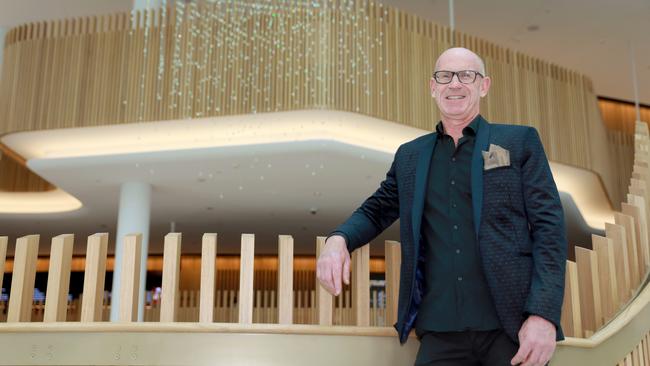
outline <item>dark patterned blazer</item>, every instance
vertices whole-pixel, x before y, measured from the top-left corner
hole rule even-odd
[[[559,323],[564,291],[567,244],[563,213],[558,192],[537,131],[532,127],[512,125],[491,124],[479,116],[479,124],[471,165],[471,185],[474,222],[483,269],[502,327],[511,339],[518,344],[518,331],[529,314],[539,315],[557,326],[557,340],[565,339]],[[427,265],[421,253],[421,225],[428,172],[437,137],[435,131],[401,145],[395,155],[392,165],[380,187],[341,225],[332,233],[341,233],[346,239],[349,252],[371,241],[399,217],[402,256],[398,311],[398,320],[395,325],[401,343],[405,343],[414,323],[422,296],[422,265]],[[491,143],[509,150],[510,165],[484,170],[483,150],[487,152]]]

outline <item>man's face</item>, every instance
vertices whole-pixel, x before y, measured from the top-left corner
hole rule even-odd
[[[435,98],[443,119],[460,120],[466,121],[473,119],[479,112],[480,98],[486,96],[490,85],[490,78],[477,75],[473,83],[467,84],[461,83],[457,75],[453,75],[451,82],[447,84],[440,84],[432,77],[430,84],[432,96]],[[480,64],[474,55],[460,52],[445,53],[438,59],[436,71],[454,71],[469,70],[480,72]]]

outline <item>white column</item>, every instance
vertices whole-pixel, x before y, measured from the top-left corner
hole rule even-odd
[[[138,322],[143,320],[145,284],[147,268],[147,260],[150,218],[151,196],[151,187],[148,183],[136,182],[128,182],[122,184],[121,188],[116,239],[115,258],[113,273],[112,294],[110,320],[117,321],[119,310],[119,297],[122,259],[123,253],[123,242],[124,236],[133,233],[142,233],[142,250],[140,280],[140,291],[138,307]]]

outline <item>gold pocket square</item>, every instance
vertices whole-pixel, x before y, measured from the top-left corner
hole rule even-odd
[[[482,151],[484,162],[484,170],[488,170],[496,168],[510,165],[509,151],[505,149],[498,145],[490,144],[489,151]]]

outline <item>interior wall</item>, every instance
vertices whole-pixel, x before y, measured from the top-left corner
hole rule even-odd
[[[315,108],[350,111],[428,130],[432,129],[439,117],[427,87],[436,57],[451,45],[470,47],[481,55],[493,80],[493,88],[482,104],[482,114],[496,122],[532,125],[538,129],[551,160],[592,170],[599,173],[614,203],[620,200],[621,183],[608,154],[600,153],[607,142],[590,80],[581,74],[450,29],[396,9],[367,2],[344,3],[323,1],[289,5],[279,1],[270,2],[263,7],[246,8],[244,3],[225,4],[206,2],[175,2],[174,6],[132,15],[126,13],[29,24],[11,30],[7,37],[0,89],[0,133],[70,127],[76,127]]]

